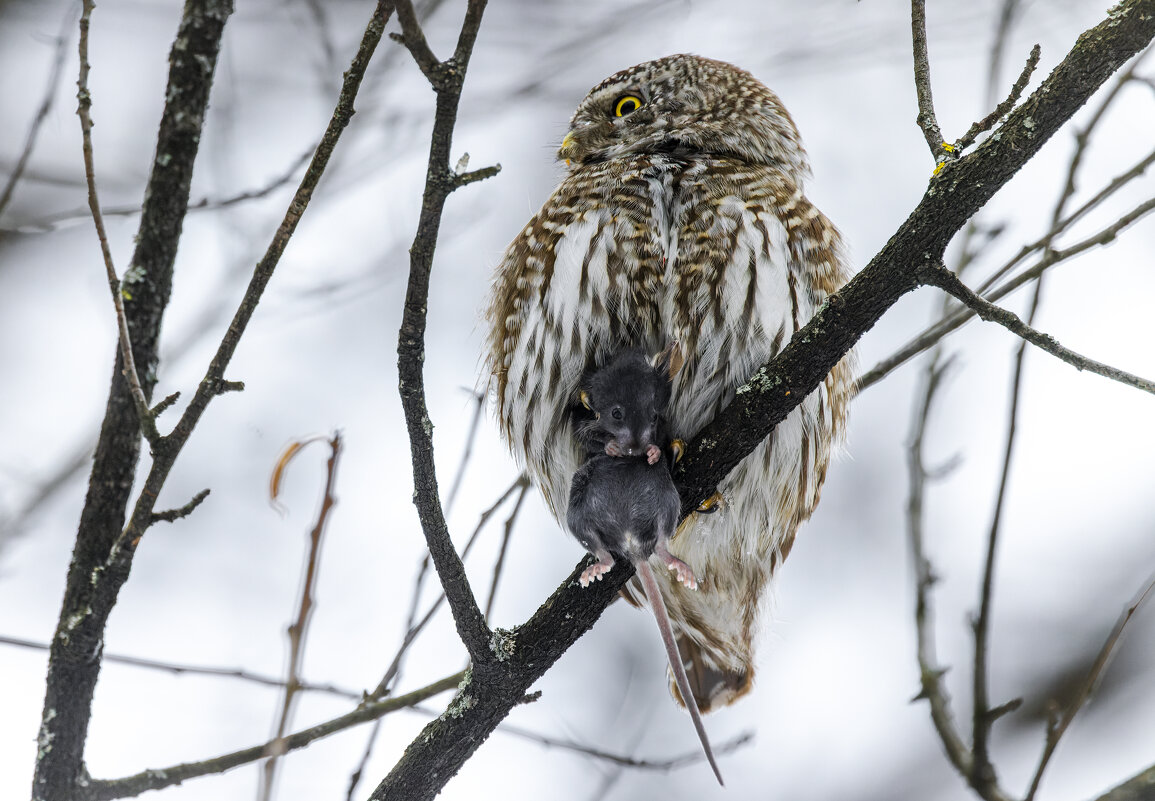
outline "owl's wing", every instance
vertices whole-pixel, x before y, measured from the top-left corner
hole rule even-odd
[[[672,414],[675,433],[688,438],[715,417],[756,369],[779,352],[847,276],[841,240],[835,227],[808,201],[789,178],[776,171],[729,162],[704,163],[700,180],[690,170],[682,181],[683,201],[678,231],[677,263],[671,274],[676,289],[669,312],[674,334],[690,353],[674,384]],[[833,443],[842,431],[850,388],[850,364],[844,361],[718,486],[723,500],[708,514],[694,514],[683,523],[670,548],[705,579],[703,592],[691,593],[663,575],[666,603],[679,631],[679,648],[699,707],[708,709],[731,703],[750,689],[763,593],[775,568],[788,553],[798,528],[816,506]]]

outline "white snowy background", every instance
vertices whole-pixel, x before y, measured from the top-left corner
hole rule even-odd
[[[107,629],[105,653],[280,675],[305,546],[323,482],[323,448],[306,451],[290,468],[280,516],[266,499],[270,468],[290,440],[339,428],[346,439],[303,677],[359,690],[374,687],[399,644],[423,541],[412,504],[409,456],[396,389],[396,333],[424,171],[434,95],[401,46],[384,40],[361,92],[355,117],[227,373],[248,388],[215,400],[169,479],[158,508],[179,506],[205,486],[213,493],[191,518],[149,530]],[[583,93],[613,71],[672,52],[690,51],[743,65],[779,93],[802,131],[815,167],[809,195],[844,231],[859,270],[919,201],[933,165],[915,121],[908,5],[897,0],[565,3],[493,0],[470,67],[453,148],[475,167],[501,162],[501,175],[453,194],[446,209],[430,298],[426,377],[442,488],[448,488],[467,441],[484,327],[479,315],[492,269],[506,244],[545,199],[561,172],[552,156]],[[445,789],[442,798],[970,799],[946,761],[917,691],[911,571],[904,526],[905,442],[921,369],[910,363],[854,401],[847,452],[831,469],[821,505],[779,575],[752,696],[706,720],[714,745],[751,730],[755,741],[723,759],[724,792],[701,763],[668,772],[624,769],[497,730]],[[1025,707],[996,724],[992,755],[1007,787],[1025,789],[1040,751],[1047,696],[1081,673],[1122,609],[1155,568],[1155,398],[1028,352],[1016,457],[998,556],[992,642],[992,702],[1023,696]],[[115,321],[85,197],[75,97],[75,25],[70,25],[64,75],[26,173],[0,223],[0,635],[47,643],[54,631],[89,468],[69,469],[96,441],[115,348]],[[317,142],[373,4],[358,2],[309,3],[245,0],[229,22],[191,195],[216,199],[269,185]],[[933,416],[927,444],[932,464],[961,454],[962,466],[927,495],[928,548],[937,570],[938,651],[961,723],[968,723],[972,614],[1003,446],[1011,360],[1018,342],[1001,328],[973,322],[948,341],[959,362]],[[661,648],[649,617],[616,603],[539,684],[541,700],[513,710],[509,724],[637,758],[663,759],[698,748],[688,718],[667,699]],[[86,755],[91,775],[106,779],[217,755],[268,739],[280,693],[231,679],[175,675],[105,662],[99,679]],[[179,2],[103,0],[93,15],[90,59],[97,175],[105,207],[139,206],[153,151]],[[193,390],[291,194],[295,178],[263,199],[188,215],[178,257],[156,397]],[[1037,326],[1076,350],[1143,376],[1155,376],[1155,222],[1147,218],[1110,245],[1050,272]],[[1155,612],[1134,618],[1103,686],[1064,738],[1043,786],[1044,799],[1088,799],[1155,761]],[[0,1],[0,186],[8,180],[45,89],[66,5],[58,1]],[[998,1],[928,5],[930,50],[938,118],[950,140],[981,116]],[[492,623],[508,627],[525,620],[582,556],[531,493],[517,521]],[[47,665],[45,652],[0,644],[0,799],[28,797]],[[1066,127],[981,214],[1006,230],[976,270],[988,270],[1044,232],[1073,146]],[[1010,38],[998,92],[1005,93],[1035,41],[1043,45],[1036,85],[1106,10],[1106,1],[1025,2]],[[1155,141],[1155,92],[1140,83],[1126,89],[1086,156],[1077,203],[1145,155]],[[361,726],[287,757],[278,785],[278,799],[342,799],[369,732]],[[518,472],[487,416],[449,522],[459,543]],[[941,301],[926,288],[902,300],[860,343],[860,365],[868,369],[928,323]],[[400,693],[461,669],[465,655],[444,609],[407,659]],[[357,798],[366,797],[429,717],[409,710],[386,717]],[[254,799],[258,770],[253,765],[162,791],[172,801]],[[487,588],[508,506],[496,515],[467,563],[476,590]],[[426,26],[435,53],[451,52],[464,4],[441,2]],[[1148,175],[1063,241],[1073,241],[1155,192]],[[298,705],[294,729],[349,711],[346,699],[307,693]],[[138,215],[108,218],[117,269],[127,266]],[[1026,290],[1006,303],[1022,312]]]

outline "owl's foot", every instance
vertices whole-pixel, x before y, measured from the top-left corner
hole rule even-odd
[[[672,453],[672,463],[677,464],[681,459],[685,453],[686,447],[684,440],[678,439],[673,439],[670,444],[670,449]]]
[[[652,444],[647,446],[646,451],[646,456],[648,464],[653,465],[657,463],[661,456],[661,449],[657,446]]]
[[[579,578],[579,582],[583,588],[588,587],[593,580],[600,580],[604,574],[610,571],[615,563],[613,557],[607,551],[600,554],[594,554],[600,558],[599,560],[586,568]]]
[[[675,572],[678,581],[690,589],[698,589],[698,582],[690,566],[685,562],[670,553],[663,540],[659,539],[655,552],[667,569]]]
[[[695,511],[699,514],[711,514],[719,510],[723,503],[723,495],[719,492],[715,492],[712,496],[702,503]]]

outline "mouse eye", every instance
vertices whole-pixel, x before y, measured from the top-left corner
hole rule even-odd
[[[623,420],[623,413],[621,407],[614,407],[611,412],[611,416],[616,420]]]

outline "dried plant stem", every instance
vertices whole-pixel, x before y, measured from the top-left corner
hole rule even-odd
[[[300,685],[300,674],[307,640],[308,626],[315,603],[313,599],[319,571],[322,541],[329,515],[336,502],[334,493],[337,469],[342,446],[341,434],[336,431],[329,440],[330,456],[327,462],[325,487],[316,520],[309,534],[309,546],[301,586],[296,618],[288,628],[289,654],[285,685],[274,738],[269,745],[268,758],[264,764],[261,775],[261,785],[258,795],[259,801],[268,801],[272,797],[279,757],[287,751],[286,733],[291,721],[293,708]]]

